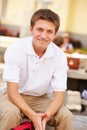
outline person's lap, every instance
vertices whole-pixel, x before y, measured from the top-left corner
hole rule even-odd
[[[44,112],[47,108],[52,100],[52,99],[49,98],[47,94],[40,96],[35,96],[37,97],[33,96],[29,96],[21,94],[21,95],[23,98],[32,109],[37,112]],[[4,112],[9,111],[9,113],[13,111],[13,114],[15,110],[17,114],[18,112],[18,116],[21,116],[21,113],[17,106],[16,106],[12,103],[9,101],[8,96],[7,94],[2,94],[0,97],[0,114],[2,114]],[[62,106],[58,112],[53,116],[55,117],[53,117],[48,121],[48,125],[53,126],[57,126],[61,121],[61,116],[64,115],[69,115],[69,111],[66,107]],[[21,122],[21,118],[19,118],[20,120]]]

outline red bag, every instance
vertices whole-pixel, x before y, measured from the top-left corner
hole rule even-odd
[[[33,123],[28,121],[26,121],[22,123],[14,128],[10,129],[13,130],[34,130]]]

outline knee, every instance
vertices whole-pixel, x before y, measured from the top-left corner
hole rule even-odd
[[[70,122],[71,121],[72,123],[73,119],[73,115],[72,112],[67,109],[63,110],[65,111],[60,111],[56,117],[57,122],[62,122],[60,121],[66,122]]]
[[[9,130],[14,127],[18,125],[19,125],[20,122],[22,118],[21,117],[20,110],[18,109],[14,109],[13,107],[7,108],[9,107],[5,108],[1,111],[0,121],[0,125],[1,127],[0,128],[3,130]],[[12,108],[13,108],[13,109],[12,110]]]
[[[22,119],[21,118],[20,110],[17,108],[15,109],[9,108],[5,109],[4,109],[1,115],[1,118],[5,118],[4,117],[9,120],[10,119],[11,121],[11,119],[15,121],[18,120]]]
[[[61,114],[66,117],[67,117],[67,116],[72,118],[73,116],[72,112],[68,109],[67,108],[63,111],[62,112]]]
[[[61,116],[62,120],[64,120],[69,121],[69,122],[73,120],[73,116],[72,112],[68,110],[68,111],[64,113],[63,112]]]

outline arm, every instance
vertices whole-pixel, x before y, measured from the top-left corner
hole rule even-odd
[[[54,92],[54,96],[52,101],[50,105],[46,111],[46,113],[47,113],[49,117],[53,116],[59,109],[61,106],[63,104],[65,91],[67,87],[67,59],[64,53],[63,54],[62,50],[60,54],[57,53],[56,56],[57,57],[55,63],[55,69],[53,75],[53,79],[52,77],[51,84]]]
[[[36,130],[38,129],[39,130],[39,129],[42,130],[41,121],[42,118],[40,114],[38,114],[32,110],[22,97],[19,93],[18,90],[18,83],[7,82],[7,90],[8,96],[11,102],[15,104],[27,117],[33,121],[35,129]]]
[[[47,120],[49,120],[59,109],[63,103],[64,97],[64,92],[60,91],[56,91],[58,92],[54,92],[54,97],[51,103],[48,107],[46,111],[45,112],[44,114],[43,112],[43,118],[42,122],[43,126],[43,130],[45,130]]]
[[[56,91],[55,93],[54,91],[54,97],[51,103],[45,113],[47,113],[47,114],[49,118],[53,116],[59,109],[63,103],[64,97],[64,92],[60,91]]]
[[[21,96],[18,91],[18,83],[16,83],[8,82],[7,85],[7,90],[8,96],[12,103],[14,103],[17,107],[18,105],[18,107],[26,116],[31,117],[32,116],[31,113],[34,114],[35,114],[32,110],[27,104]]]

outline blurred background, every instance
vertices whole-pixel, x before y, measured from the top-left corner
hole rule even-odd
[[[30,35],[29,29],[30,19],[32,15],[37,9],[44,8],[48,8],[56,12],[60,17],[61,24],[58,32],[58,36],[63,34],[67,32],[69,34],[71,41],[70,41],[75,49],[76,49],[76,54],[75,52],[74,54],[75,50],[72,49],[71,53],[73,53],[73,54],[67,54],[68,64],[69,66],[68,76],[67,85],[66,101],[65,103],[66,105],[74,114],[79,115],[84,115],[82,116],[76,116],[74,119],[74,125],[76,126],[76,130],[87,130],[87,80],[87,0],[0,0],[0,87],[4,86],[3,85],[2,75],[4,66],[4,54],[9,44],[11,43],[18,38],[28,36]],[[62,40],[58,39],[57,38],[58,41],[57,46],[60,41]],[[82,51],[85,50],[85,52]]]
[[[80,41],[82,46],[82,48],[87,48],[87,0],[0,0],[0,35],[15,37],[23,37],[29,35],[30,35],[29,30],[29,21],[33,12],[38,9],[43,8],[47,8],[51,9],[57,13],[59,14],[61,21],[61,25],[58,33],[67,32],[69,33],[71,37],[75,39]]]

